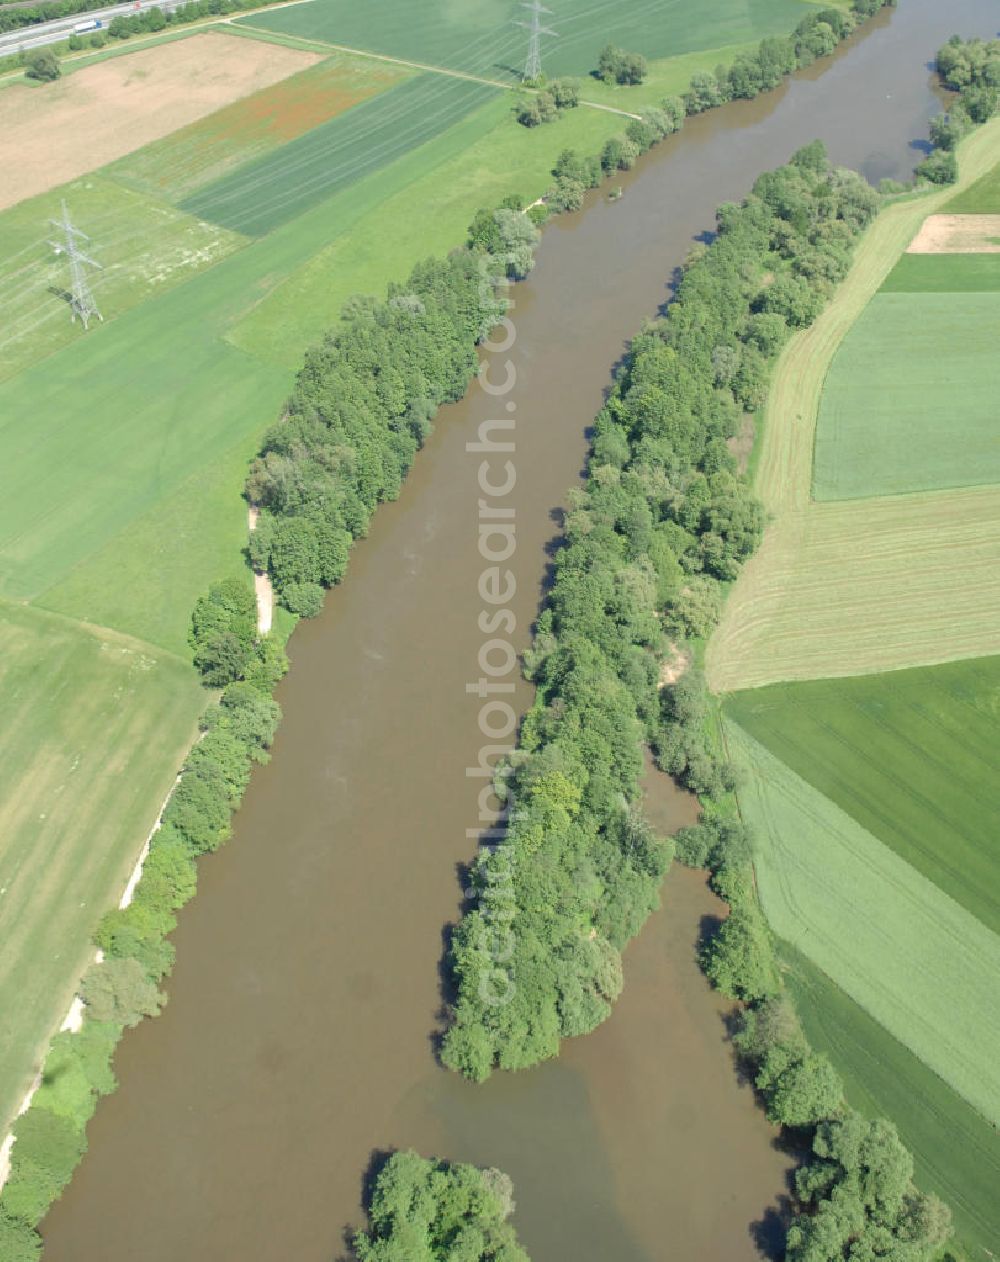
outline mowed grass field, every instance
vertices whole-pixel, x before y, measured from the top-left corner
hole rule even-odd
[[[815,324],[787,343],[774,372],[753,483],[771,518],[761,548],[744,568],[727,600],[721,622],[706,650],[706,670],[711,688],[722,693],[788,680],[854,675],[1000,653],[1000,488],[989,486],[820,503],[811,500],[813,451],[823,384],[838,348],[897,263],[927,215],[941,210],[952,189],[888,206],[862,240],[849,276]],[[1000,155],[1000,120],[994,120],[964,141],[960,151],[960,189],[994,168]],[[952,444],[950,433],[941,435],[942,452]]]
[[[890,1117],[897,1126],[902,1140],[914,1155],[917,1185],[942,1197],[952,1209],[957,1237],[973,1258],[987,1257],[1000,1238],[1000,1201],[995,1192],[1000,1183],[1000,1133],[902,1044],[888,1033],[816,967],[787,943],[780,943],[787,981],[811,1044],[829,1056],[844,1080],[848,1102],[869,1117]]]
[[[732,721],[726,721],[726,742],[731,755],[744,777],[739,796],[741,813],[752,830],[755,873],[761,905],[775,934],[791,943],[868,1013],[992,1123],[1000,1121],[1000,955],[999,937]]]
[[[524,69],[527,35],[512,23],[524,14],[511,0],[430,0],[417,7],[405,0],[382,0],[377,4],[359,4],[354,0],[316,0],[308,4],[242,18],[240,24],[328,42],[512,82]],[[610,41],[655,59],[762,39],[766,35],[788,33],[811,7],[802,0],[658,0],[634,0],[626,6],[614,0],[562,0],[545,19],[559,33],[544,61],[548,74],[585,74],[594,69],[600,49]]]
[[[4,1133],[31,1081],[54,1023],[68,1008],[78,977],[93,952],[90,935],[97,920],[120,894],[192,738],[204,697],[188,662],[111,632],[93,630],[36,610],[0,603],[0,707],[5,718],[0,736],[0,910],[4,948],[0,960],[0,1133]]]
[[[737,693],[726,699],[726,711],[745,730],[814,788],[827,797],[994,931],[1000,934],[1000,837],[995,824],[1000,816],[1000,658],[994,657],[879,675],[779,685]]]
[[[849,332],[833,360],[823,392],[816,433],[813,493],[817,500],[841,500],[1000,482],[1000,343],[1000,292],[879,292]]]
[[[106,169],[107,175],[128,186],[175,203],[247,162],[263,157],[396,83],[410,73],[399,67],[334,53],[318,64],[253,94],[118,161]]]

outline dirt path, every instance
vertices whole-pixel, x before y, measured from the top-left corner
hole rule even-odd
[[[274,596],[272,583],[267,573],[254,573],[254,583],[258,614],[258,632],[263,636],[270,631],[273,621]],[[248,527],[251,532],[255,529],[259,515],[259,509],[252,504],[248,510]]]

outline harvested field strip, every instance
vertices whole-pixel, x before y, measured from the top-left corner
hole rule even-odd
[[[398,82],[406,73],[396,67],[337,55],[229,106],[117,162],[104,173],[127,185],[169,200],[178,200],[247,162],[259,158],[298,137]]]
[[[936,255],[921,255],[905,254],[898,262],[881,287],[880,293],[957,293],[1000,292],[1000,254],[984,254]]]
[[[244,238],[212,224],[204,223],[162,202],[124,188],[101,175],[92,175],[0,212],[0,380],[8,378],[56,350],[86,335],[80,324],[72,322],[67,301],[68,271],[65,258],[55,254],[49,240],[55,230],[45,228],[51,218],[59,216],[61,199],[65,197],[76,226],[92,237],[87,250],[100,262],[102,270],[91,273],[90,282],[103,318],[108,321],[213,265],[245,242]]]
[[[1000,815],[1000,656],[886,674],[778,685],[734,694],[726,699],[726,710],[752,737],[995,932],[1000,934],[1000,841],[995,824]]]
[[[900,1040],[989,1121],[1000,1121],[1000,1062],[995,1053],[1000,1043],[1000,938],[730,721],[726,723],[727,741],[732,757],[747,779],[739,792],[740,809],[753,832],[754,860],[761,905],[774,932],[797,948],[896,1038]]]
[[[205,697],[189,664],[149,646],[23,607],[0,605],[0,707],[6,717],[0,737],[0,906],[3,910],[4,950],[0,959],[0,1007],[5,1017],[0,1035],[0,1131],[4,1132],[37,1068],[41,1052],[70,1002],[78,977],[92,951],[91,935],[97,920],[121,891],[192,736]]]
[[[1000,1238],[1000,1203],[995,1192],[1000,1183],[1000,1134],[898,1040],[894,1038],[795,949],[783,942],[780,949],[787,966],[786,977],[812,1046],[827,1053],[845,1081],[848,1102],[870,1117],[891,1117],[903,1141],[914,1155],[916,1181],[921,1189],[937,1193],[952,1208],[958,1241],[977,1258],[987,1255]]]
[[[289,143],[268,156],[210,184],[181,204],[191,213],[243,233],[260,235],[291,219],[322,200],[387,165],[440,133],[490,98],[498,90],[470,81],[429,74],[416,76]]]
[[[968,253],[1000,253],[1000,215],[990,214],[937,214],[928,216],[907,249],[907,253],[914,254]]]
[[[0,196],[0,209],[73,180],[230,103],[319,61],[317,54],[246,40],[219,32],[206,32],[94,64],[50,85],[45,94],[13,86],[3,93],[0,164],[5,174]],[[39,146],[37,137],[44,134],[47,143]]]
[[[725,693],[782,681],[862,674],[1000,653],[1000,488],[991,487],[856,502],[830,503],[788,513],[766,533],[762,547],[747,566],[725,605],[723,618],[708,647],[706,664],[712,689]]]
[[[878,293],[839,347],[824,385],[815,440],[813,494],[817,501],[854,499],[1000,482],[1000,327],[1000,294],[982,293]]]
[[[358,5],[355,0],[319,0],[297,8],[256,14],[249,21],[256,27],[302,36],[463,71],[517,80],[524,66],[525,36],[511,24],[512,8],[505,0],[430,0],[417,7],[404,0],[385,0],[377,5]],[[786,34],[810,8],[800,0],[702,0],[696,5],[637,0],[626,6],[614,0],[562,0],[555,23],[560,35],[545,52],[548,74],[584,74],[595,67],[598,53],[609,40],[625,47],[640,47],[651,58],[688,53],[709,47],[753,41],[770,34]]]

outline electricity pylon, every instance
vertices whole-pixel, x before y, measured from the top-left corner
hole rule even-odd
[[[538,80],[542,74],[540,43],[540,35],[554,36],[558,33],[541,24],[541,15],[553,12],[537,0],[522,0],[522,6],[529,10],[531,17],[531,22],[515,19],[515,24],[528,30],[530,34],[529,47],[523,79],[530,82]]]
[[[64,238],[61,242],[49,241],[57,254],[67,254],[70,270],[71,292],[70,308],[73,320],[79,317],[86,330],[92,316],[103,321],[87,279],[86,268],[91,267],[102,270],[101,265],[84,253],[78,245],[78,239],[89,241],[89,236],[73,226],[65,200],[61,202],[62,216],[60,220],[49,220],[51,224],[61,230]]]

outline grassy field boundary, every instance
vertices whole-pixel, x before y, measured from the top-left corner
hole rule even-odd
[[[959,182],[920,199],[909,198],[886,207],[861,243],[849,275],[818,320],[788,343],[775,368],[756,467],[755,489],[771,519],[762,544],[733,587],[705,656],[709,686],[720,693],[787,680],[858,674],[1000,652],[1000,571],[995,524],[1000,518],[1000,488],[989,487],[816,504],[811,497],[814,444],[821,394],[832,359],[844,338],[892,270],[924,218],[1000,162],[1000,119],[995,119],[962,142]]]

